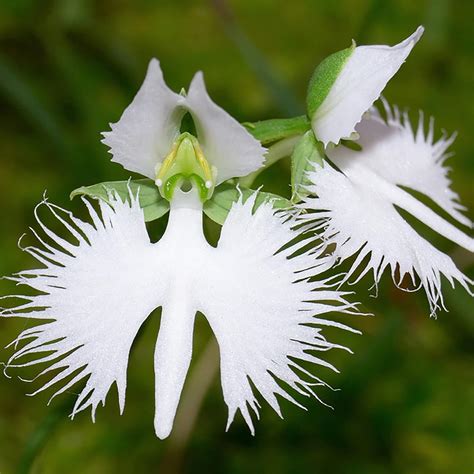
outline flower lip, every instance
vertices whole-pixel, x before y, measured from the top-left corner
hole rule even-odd
[[[222,229],[218,244],[214,248],[206,241],[202,224],[202,206],[195,189],[188,192],[176,189],[166,230],[159,242],[151,243],[137,196],[132,194],[124,200],[116,193],[110,194],[108,203],[99,201],[100,213],[85,199],[91,222],[82,220],[46,202],[50,211],[68,229],[69,237],[63,238],[51,231],[38,219],[42,231],[37,236],[40,246],[25,249],[39,260],[40,268],[22,272],[12,279],[37,291],[40,295],[19,297],[26,301],[7,310],[0,311],[0,316],[32,319],[47,322],[26,329],[12,342],[16,350],[6,365],[21,368],[49,362],[37,377],[54,371],[55,375],[34,393],[38,393],[57,384],[53,397],[66,391],[76,383],[85,380],[70,417],[90,407],[94,421],[97,407],[105,402],[112,385],[117,385],[121,412],[125,406],[128,361],[133,342],[141,326],[155,308],[162,307],[162,312],[154,357],[155,383],[155,432],[162,440],[169,435],[192,357],[194,320],[198,310],[206,317],[219,345],[223,396],[229,410],[228,427],[239,409],[253,434],[252,409],[258,417],[260,407],[255,391],[281,416],[279,397],[301,406],[293,395],[297,394],[319,398],[314,386],[326,384],[305,367],[309,363],[337,370],[317,354],[332,349],[348,349],[328,341],[322,333],[324,326],[352,329],[322,317],[332,310],[354,315],[356,307],[345,300],[345,293],[336,290],[334,278],[314,279],[332,265],[332,257],[322,257],[316,265],[313,252],[295,253],[295,248],[286,244],[295,240],[294,221],[286,216],[277,216],[269,202],[254,210],[257,194],[234,204]]]

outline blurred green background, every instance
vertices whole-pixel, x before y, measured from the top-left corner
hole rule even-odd
[[[436,117],[438,130],[459,131],[451,161],[454,188],[467,206],[474,210],[474,148],[473,31],[474,3],[469,0],[297,0],[173,1],[1,0],[0,5],[0,275],[31,267],[33,260],[16,248],[18,239],[33,223],[33,209],[46,188],[50,199],[83,215],[80,203],[67,201],[70,191],[83,185],[130,176],[119,166],[111,163],[105,147],[99,143],[99,133],[118,118],[142,82],[148,60],[154,56],[161,60],[168,84],[176,90],[187,86],[195,70],[203,70],[211,96],[242,122],[302,114],[307,81],[317,63],[330,53],[348,46],[353,37],[360,43],[395,44],[424,23],[427,32],[384,94],[390,101],[409,108],[414,119],[419,108]],[[47,406],[48,393],[29,399],[24,394],[41,385],[0,377],[0,473],[28,472],[43,473],[215,472],[220,473],[408,473],[473,473],[474,467],[473,301],[464,291],[446,288],[445,297],[450,313],[440,313],[438,320],[429,319],[424,293],[408,294],[394,289],[386,275],[377,299],[371,298],[365,281],[357,297],[378,316],[357,319],[351,324],[363,330],[364,336],[334,334],[334,338],[354,349],[355,355],[332,353],[327,356],[343,373],[336,375],[316,370],[341,391],[320,390],[321,397],[336,409],[332,411],[314,401],[306,401],[309,413],[283,402],[284,422],[266,406],[252,438],[240,416],[225,435],[226,410],[215,371],[216,351],[208,343],[211,333],[203,318],[198,321],[195,340],[195,360],[188,379],[175,436],[162,443],[153,434],[153,350],[160,318],[153,316],[140,335],[131,356],[126,414],[119,417],[115,392],[109,395],[107,407],[99,410],[96,425],[85,412],[72,422],[66,417],[74,397],[71,393]],[[269,191],[288,192],[288,163],[280,162],[261,178]],[[431,241],[450,254],[467,274],[474,277],[473,258],[434,234]],[[5,345],[24,327],[25,322],[1,321],[0,344]],[[2,282],[2,294],[12,290],[7,282]],[[0,359],[5,361],[12,352],[4,351]],[[149,230],[159,235],[159,224]]]

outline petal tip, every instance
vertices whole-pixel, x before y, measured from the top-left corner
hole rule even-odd
[[[171,432],[172,426],[165,425],[161,424],[157,425],[155,423],[155,433],[157,437],[161,440],[164,440],[169,437],[169,436]]]
[[[420,25],[412,35],[411,38],[416,42],[419,40],[424,33],[425,29],[423,25]]]
[[[205,83],[204,78],[204,74],[202,70],[200,70],[195,73],[191,82],[191,86],[194,82],[200,82],[203,86]]]
[[[162,71],[161,70],[160,62],[157,58],[153,58],[149,61],[147,69],[147,76],[150,74],[155,74],[157,73],[161,75]]]

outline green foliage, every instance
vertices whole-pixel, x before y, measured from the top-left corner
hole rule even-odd
[[[77,196],[83,195],[97,199],[101,199],[107,202],[109,201],[110,193],[115,192],[119,195],[121,199],[130,201],[130,195],[134,196],[138,195],[140,205],[143,210],[146,223],[152,221],[161,217],[169,211],[169,202],[161,196],[158,188],[151,179],[140,179],[134,180],[107,182],[81,187],[73,191],[70,195],[71,199]]]
[[[293,201],[297,201],[308,193],[303,187],[308,184],[307,172],[314,169],[314,163],[323,166],[323,160],[325,155],[324,150],[324,146],[316,140],[315,134],[311,131],[306,132],[296,146],[291,157],[291,176],[292,198]]]
[[[254,210],[264,203],[270,202],[275,209],[283,209],[291,207],[291,202],[277,195],[261,191],[257,191],[246,188],[228,184],[223,184],[216,188],[211,199],[205,202],[204,207],[204,213],[212,220],[217,223],[222,225],[234,203],[241,199],[245,202],[247,199],[255,193],[257,193]]]
[[[158,188],[152,180],[147,179],[107,182],[81,187],[73,191],[70,195],[71,200],[77,196],[86,196],[96,199],[100,199],[109,202],[110,193],[115,192],[119,195],[121,199],[130,201],[130,196],[138,196],[139,203],[144,212],[145,221],[149,222],[160,218],[169,211],[169,202],[161,196]],[[218,224],[223,224],[233,204],[242,198],[244,202],[253,194],[257,193],[254,210],[264,203],[271,202],[275,209],[282,209],[291,207],[291,202],[286,199],[274,194],[261,191],[257,191],[243,187],[237,187],[231,184],[222,184],[215,189],[211,199],[206,201],[204,205],[204,213],[212,220]]]
[[[251,123],[248,122],[244,124],[249,132],[257,139],[262,142],[262,144],[267,145],[282,139],[303,133],[310,129],[310,124],[306,116],[299,116],[288,119],[273,119]]]

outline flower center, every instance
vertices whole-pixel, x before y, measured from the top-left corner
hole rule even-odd
[[[205,158],[197,138],[187,132],[180,135],[174,143],[170,152],[161,164],[157,166],[155,182],[159,189],[162,196],[169,201],[171,201],[176,187],[180,188],[186,191],[194,187],[197,189],[201,201],[204,202],[212,196],[215,184],[215,170],[211,168],[208,162]]]

